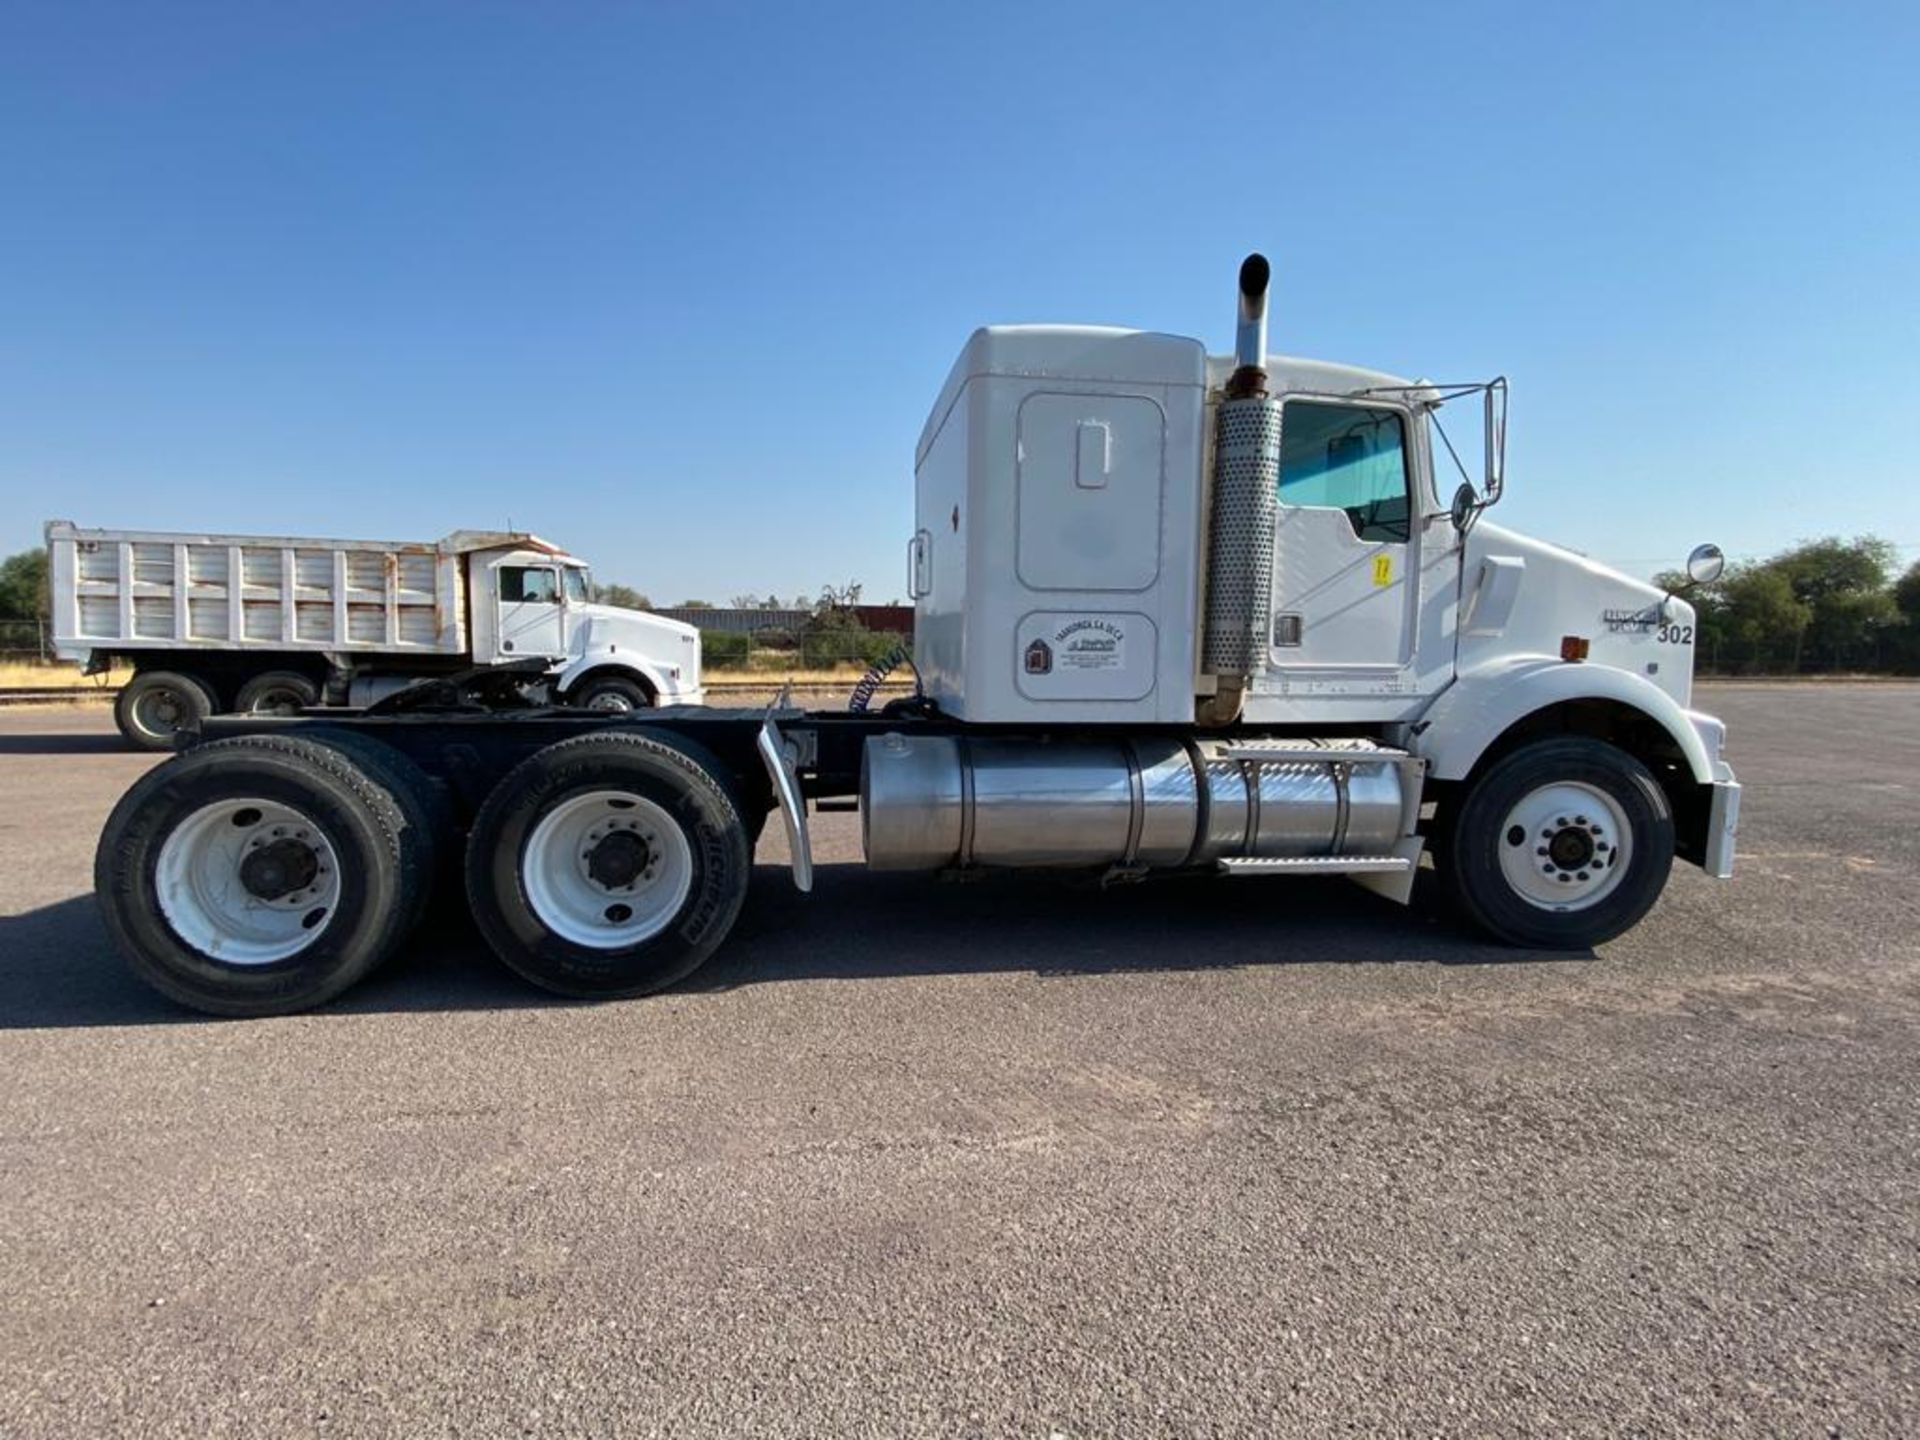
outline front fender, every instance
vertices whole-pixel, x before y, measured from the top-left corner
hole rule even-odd
[[[617,651],[607,646],[586,651],[560,671],[554,682],[555,692],[562,695],[569,693],[579,681],[593,671],[619,672],[645,681],[653,693],[664,702],[671,701],[680,691],[679,683],[668,680],[658,669],[639,659],[630,651]]]
[[[1614,667],[1565,662],[1547,655],[1512,657],[1462,673],[1416,723],[1414,750],[1427,760],[1431,777],[1442,780],[1464,780],[1489,747],[1514,724],[1543,709],[1571,701],[1598,700],[1620,703],[1644,714],[1669,734],[1698,782],[1706,784],[1717,779],[1715,760],[1689,716],[1667,692],[1638,675]]]

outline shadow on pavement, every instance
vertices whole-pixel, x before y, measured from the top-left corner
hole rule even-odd
[[[0,733],[0,754],[47,755],[113,753],[135,754],[134,748],[117,734],[47,732],[36,734]]]
[[[1445,965],[1579,960],[1592,953],[1527,952],[1490,944],[1443,916],[1434,895],[1420,894],[1406,910],[1336,879],[1271,881],[1178,877],[1107,889],[1029,873],[957,882],[921,875],[871,874],[858,864],[820,866],[811,897],[795,892],[783,867],[759,866],[737,926],[717,956],[679,988],[697,994],[771,981],[873,979],[933,973],[968,974],[1017,971],[1056,976],[1302,964],[1421,963]],[[0,1029],[213,1022],[154,993],[128,970],[106,935],[90,895],[0,921]],[[438,901],[402,955],[326,1009],[343,1014],[540,1007],[578,1003],[545,994],[523,982],[494,959],[455,897]]]

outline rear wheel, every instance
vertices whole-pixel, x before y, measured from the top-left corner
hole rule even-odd
[[[1671,869],[1675,828],[1665,793],[1645,765],[1612,745],[1585,737],[1533,742],[1498,761],[1473,784],[1456,808],[1436,859],[1461,910],[1483,928],[1515,945],[1578,950],[1612,939],[1639,921],[1657,900]]]
[[[173,749],[179,732],[195,728],[215,710],[217,704],[209,687],[196,677],[178,672],[154,670],[139,672],[119,691],[115,703],[115,719],[122,736],[139,749],[161,751]]]
[[[241,713],[290,715],[319,703],[319,687],[309,678],[296,672],[278,671],[264,673],[245,682],[237,693],[235,709]]]
[[[613,713],[626,713],[651,707],[652,700],[645,688],[634,680],[616,675],[592,677],[577,688],[570,698],[570,703],[577,708]]]
[[[271,735],[205,744],[149,772],[123,797],[107,822],[95,858],[96,887],[107,927],[138,975],[178,1002],[218,1015],[252,1016],[286,1013],[317,1005],[339,994],[390,955],[418,914],[433,862],[433,836],[412,824],[392,794],[343,751],[306,739]]]
[[[529,758],[500,782],[476,818],[468,843],[466,871],[469,902],[483,935],[505,963],[531,982],[559,993],[586,998],[629,996],[658,990],[690,974],[718,947],[737,917],[750,872],[750,848],[740,816],[712,760],[689,746],[623,733],[594,735],[555,744]]]

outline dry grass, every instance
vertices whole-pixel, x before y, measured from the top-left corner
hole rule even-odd
[[[122,684],[131,677],[131,672],[122,670],[86,677],[77,664],[61,662],[43,664],[29,661],[0,661],[0,688],[19,689],[111,689]]]
[[[827,669],[783,669],[755,667],[751,669],[707,669],[703,671],[703,683],[708,686],[747,686],[763,688],[789,681],[797,685],[854,684],[865,674],[864,666]]]

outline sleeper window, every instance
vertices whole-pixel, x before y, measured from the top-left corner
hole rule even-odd
[[[1290,401],[1284,405],[1279,499],[1283,505],[1339,508],[1346,512],[1357,536],[1362,540],[1404,542],[1409,538],[1409,490],[1402,416],[1395,411],[1320,402]]]

